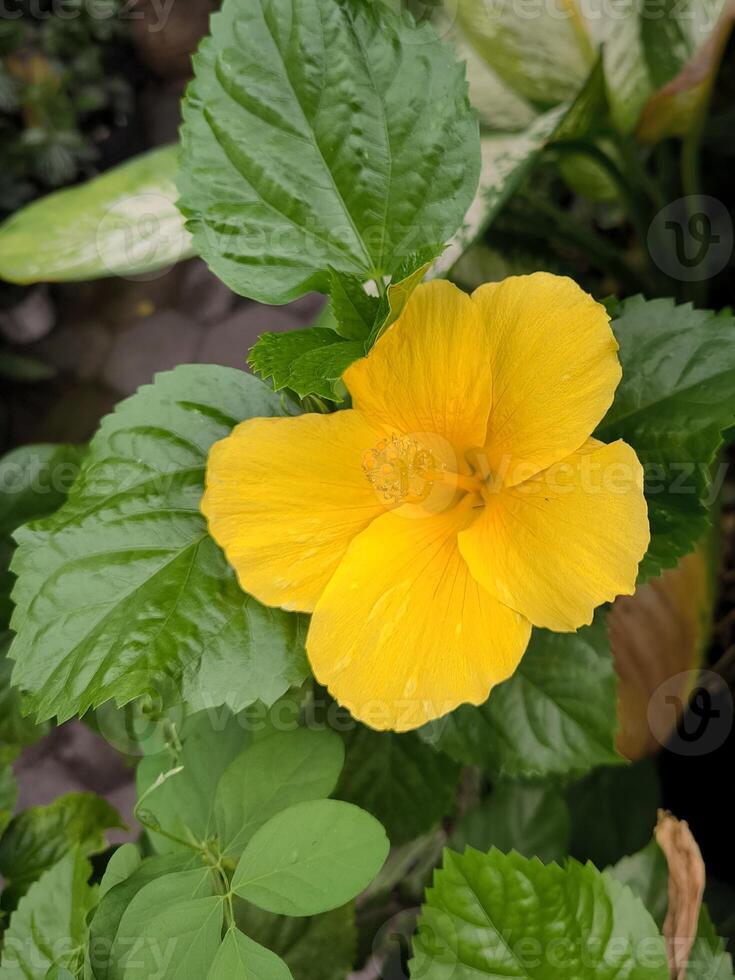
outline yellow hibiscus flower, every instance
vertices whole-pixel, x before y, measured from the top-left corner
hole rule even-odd
[[[568,632],[590,622],[597,605],[634,590],[638,565],[648,546],[649,532],[641,466],[633,450],[621,441],[607,446],[589,437],[608,409],[622,374],[606,310],[569,279],[538,273],[480,287],[471,297],[444,280],[418,286],[399,320],[343,375],[354,408],[333,414],[247,420],[211,450],[203,508],[212,534],[236,571],[242,588],[267,605],[313,613],[306,645],[314,675],[354,716],[376,729],[410,730],[465,703],[484,703],[493,686],[513,674],[527,646],[532,625]]]

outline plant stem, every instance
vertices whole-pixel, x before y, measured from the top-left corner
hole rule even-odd
[[[378,291],[378,296],[382,299],[386,298],[387,292],[386,287],[384,282],[382,276],[377,276],[372,280],[375,284]]]

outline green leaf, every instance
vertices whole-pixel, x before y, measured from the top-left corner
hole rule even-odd
[[[58,798],[51,805],[34,807],[23,811],[14,818],[0,841],[0,873],[6,878],[14,899],[24,894],[32,883],[57,862],[73,847],[78,847],[81,854],[87,856],[103,851],[107,846],[105,830],[124,827],[117,811],[104,800],[91,793],[70,793]]]
[[[62,510],[47,520],[21,529],[13,569],[19,578],[13,594],[17,607],[11,624],[18,634],[9,653],[16,662],[13,682],[28,693],[29,703],[41,719],[57,714],[61,721],[113,698],[121,705],[166,683],[181,680],[209,707],[224,700],[236,711],[258,699],[269,704],[307,675],[300,618],[275,610],[267,610],[240,590],[232,570],[210,536],[199,508],[208,449],[245,417],[282,415],[282,401],[252,377],[228,368],[187,365],[157,377],[108,416],[93,439],[80,476]],[[221,676],[213,698],[203,686],[208,662],[231,666],[226,696]]]
[[[662,929],[668,905],[668,866],[664,855],[654,837],[646,847],[634,854],[623,857],[608,872],[628,887],[641,899],[659,927]]]
[[[232,880],[233,892],[268,911],[296,916],[310,916],[336,908],[351,900],[369,884],[381,868],[388,854],[389,844],[383,828],[372,816],[350,804],[333,800],[320,800],[296,804],[274,816],[252,836],[238,864]]]
[[[244,829],[239,820],[257,821],[257,814],[250,809],[249,799],[251,792],[250,783],[238,783],[238,772],[248,769],[249,747],[263,740],[278,739],[268,751],[255,751],[256,763],[269,768],[268,752],[273,752],[277,765],[272,775],[287,780],[294,775],[287,748],[279,754],[281,739],[295,751],[291,758],[313,756],[316,772],[295,779],[294,794],[299,792],[299,785],[306,793],[329,786],[321,795],[327,795],[335,785],[342,759],[342,746],[329,735],[324,742],[318,735],[315,740],[322,748],[312,752],[315,743],[301,737],[302,732],[277,732],[275,712],[283,724],[282,708],[292,707],[293,725],[297,724],[298,700],[287,695],[268,712],[259,704],[233,717],[227,710],[201,712],[187,718],[179,733],[180,747],[143,758],[137,768],[137,782],[141,811],[139,815],[148,824],[152,823],[183,841],[206,842],[220,832],[228,838],[218,842],[218,847],[232,846]],[[267,774],[256,791],[257,807],[267,805],[267,797],[275,793],[273,803],[288,797],[289,789],[267,781]],[[150,837],[159,852],[181,850],[182,845],[152,831]],[[233,764],[242,757],[242,766]],[[232,772],[224,778],[232,764]],[[255,774],[249,770],[248,779]]]
[[[99,895],[100,901],[115,886],[127,880],[138,868],[142,862],[141,856],[137,846],[131,843],[127,843],[118,848],[111,857],[106,868],[99,887]]]
[[[641,27],[643,4],[638,0],[622,0],[616,7],[615,15],[604,27],[603,63],[611,118],[617,129],[626,134],[633,131],[646,101],[653,90],[653,85],[646,60]]]
[[[0,227],[0,278],[18,283],[76,281],[111,276],[131,276],[157,271],[192,255],[190,237],[184,227],[184,220],[176,205],[175,177],[177,169],[178,146],[172,145],[139,156],[80,186],[56,192],[21,209]]]
[[[427,831],[452,809],[460,768],[446,756],[433,750],[414,733],[401,735],[374,731],[362,725],[356,724],[346,739],[346,763],[336,792],[337,796],[372,813],[385,827],[392,845],[402,844]]]
[[[174,752],[166,751],[142,758],[138,766],[137,775],[138,796],[143,810],[168,832],[186,840],[206,841],[213,831],[213,808],[218,782],[228,766],[252,740],[247,714],[235,717],[228,711],[217,713],[203,711],[187,718],[180,734],[181,748]],[[163,836],[152,834],[153,841],[159,851],[179,850],[178,846]],[[177,769],[181,770],[153,788],[159,777]]]
[[[8,766],[0,765],[0,836],[1,838],[11,820],[17,801],[17,786],[12,769]]]
[[[313,394],[339,403],[345,399],[345,389],[340,380],[347,368],[369,350],[378,338],[400,315],[414,289],[423,278],[441,248],[437,246],[427,246],[400,263],[381,300],[365,293],[359,280],[330,270],[331,299],[313,327],[290,332],[262,334],[250,352],[249,363],[264,380],[270,379],[274,390],[289,389],[302,398]],[[356,339],[344,340],[352,334]]]
[[[556,787],[547,785],[524,785],[516,783],[500,783],[478,806],[470,810],[459,822],[450,840],[452,849],[461,850],[467,845],[484,852],[494,847],[504,852],[515,850],[527,858],[538,857],[542,862],[561,861],[569,852],[570,826],[570,812],[564,797]]]
[[[572,634],[558,634],[543,630],[534,630],[529,646],[515,674],[493,691],[488,701],[479,707],[463,706],[444,718],[425,726],[419,733],[429,742],[459,761],[480,766],[491,775],[515,778],[580,775],[597,766],[622,762],[615,749],[616,717],[616,681],[604,614],[599,613],[592,625]]]
[[[524,15],[523,11],[508,0],[488,4],[478,0],[459,0],[457,7],[459,24],[469,40],[490,67],[513,91],[531,102],[546,106],[552,106],[574,97],[584,83],[595,56],[593,43],[582,18],[576,8],[571,16],[561,15],[559,10],[544,6],[535,9],[532,16]]]
[[[654,838],[647,846],[637,853],[622,859],[606,873],[628,886],[643,902],[658,926],[662,929],[668,906],[668,868],[666,859]],[[700,911],[697,935],[690,954],[686,972],[687,980],[733,980],[733,965],[724,943],[717,935],[707,907],[703,905]]]
[[[91,871],[90,865],[77,849],[72,849],[31,887],[12,916],[9,927],[4,936],[2,959],[0,966],[0,980],[43,980],[48,976],[63,977],[63,972],[52,973],[55,966],[58,972],[67,968],[75,977],[83,961],[87,935],[87,917],[96,902],[96,891],[87,884]]]
[[[281,333],[266,332],[261,334],[249,354],[248,361],[255,372],[265,381],[269,381],[274,390],[278,391],[289,387],[292,367],[299,358],[310,352],[330,347],[341,341],[333,328],[315,326],[298,330]]]
[[[597,433],[605,443],[621,438],[634,447],[645,469],[652,537],[650,548],[641,566],[640,576],[643,580],[677,564],[680,557],[692,550],[709,527],[708,509],[714,504],[717,487],[709,476],[722,444],[722,433],[735,417],[735,346],[732,342],[735,319],[694,308],[689,304],[677,306],[670,299],[645,300],[638,296],[624,301],[612,325],[620,349],[623,377],[613,404]]]
[[[378,313],[379,297],[370,295],[365,291],[363,281],[358,278],[341,273],[331,268],[329,280],[329,291],[332,311],[336,319],[336,331],[340,336],[349,340],[366,340],[370,333]]]
[[[330,795],[336,786],[344,761],[344,750],[340,738],[333,732],[299,729],[289,732],[278,732],[249,747],[232,761],[219,780],[214,800],[214,823],[221,853],[227,856],[240,855],[255,832],[273,816],[296,803],[321,799]]]
[[[353,903],[312,918],[295,918],[273,915],[236,898],[236,916],[239,926],[253,939],[281,956],[288,966],[295,980],[344,980],[351,971],[356,956],[357,936]]]
[[[140,923],[140,931],[133,935],[137,942],[124,962],[123,971],[116,971],[113,976],[122,980],[149,980],[161,971],[161,953],[165,954],[165,977],[203,978],[207,976],[219,949],[224,915],[224,899],[219,896],[175,902],[160,906],[147,921]]]
[[[344,389],[340,383],[343,374],[353,362],[364,355],[365,350],[364,343],[360,341],[339,341],[332,344],[315,348],[303,354],[292,364],[287,386],[302,398],[308,395],[315,395],[335,401],[342,401]]]
[[[24,716],[21,709],[21,700],[18,693],[11,685],[12,663],[7,657],[12,637],[12,633],[0,631],[0,765],[15,758],[22,748],[32,745],[46,733],[47,725],[35,725],[32,720]]]
[[[283,303],[313,289],[327,292],[329,267],[364,280],[392,273],[402,258],[425,243],[446,241],[458,227],[475,191],[479,169],[478,122],[468,103],[464,69],[426,23],[417,27],[408,15],[399,18],[383,5],[338,3],[333,0],[305,0],[296,7],[286,0],[228,0],[212,20],[212,36],[203,42],[194,60],[195,74],[184,107],[182,175],[180,181],[183,208],[198,251],[221,279],[237,292],[268,303]]]
[[[583,866],[571,860],[563,869],[554,863],[546,866],[536,859],[529,860],[516,853],[505,855],[494,849],[487,854],[468,848],[462,855],[446,850],[442,869],[435,874],[433,887],[428,889],[414,940],[414,958],[410,966],[411,977],[427,980],[471,980],[510,976],[533,980],[578,980],[581,976],[603,980],[669,980],[664,941],[642,902],[620,883],[601,874],[591,865]]]
[[[648,758],[631,765],[600,768],[567,790],[567,798],[572,816],[572,833],[569,853],[581,861],[591,861],[600,869],[617,861],[624,855],[638,851],[650,838],[657,819],[657,812],[662,803],[659,779],[654,763]]]
[[[275,391],[286,389],[294,391],[301,397],[311,394],[317,394],[330,400],[339,399],[336,385],[349,364],[364,354],[364,344],[359,341],[344,341],[333,329],[322,327],[311,327],[279,334],[268,332],[261,334],[249,354],[249,363],[262,379],[270,382]]]
[[[277,954],[253,941],[235,927],[229,929],[216,956],[208,975],[208,980],[283,980],[293,980],[292,975],[287,965]]]
[[[447,10],[447,14],[435,13],[433,19],[442,37],[450,43],[460,59],[466,62],[471,104],[479,113],[482,128],[506,133],[519,131],[527,128],[538,114],[533,105],[516,92],[494,72],[460,28],[454,24]]]
[[[91,921],[89,953],[94,980],[110,980],[118,975],[122,958],[138,937],[134,900],[147,886],[155,884],[155,888],[145,894],[138,905],[142,910],[139,920],[143,923],[157,911],[161,902],[175,902],[212,895],[211,874],[203,867],[183,869],[193,861],[191,852],[184,858],[177,855],[158,856],[144,860],[130,875],[105,891]],[[134,909],[128,920],[122,922],[130,907]]]
[[[445,246],[428,245],[403,261],[393,275],[387,287],[385,301],[382,305],[385,316],[379,316],[371,332],[365,350],[370,349],[387,328],[397,320],[403,311],[414,290],[424,278],[437,257],[443,252]]]
[[[62,505],[74,480],[78,475],[84,448],[75,446],[38,444],[15,449],[0,459],[0,631],[6,626],[12,613],[10,594],[14,580],[7,569],[14,546],[11,535],[22,524],[51,514]]]
[[[712,3],[701,3],[696,0],[692,3],[668,3],[658,31],[645,19],[642,24],[647,57],[654,83],[660,87],[644,105],[636,130],[637,139],[655,143],[669,136],[685,137],[707,113],[712,90],[735,23],[735,11],[730,7],[723,11],[723,0],[716,0]]]

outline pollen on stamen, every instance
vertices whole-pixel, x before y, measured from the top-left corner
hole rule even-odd
[[[434,474],[445,468],[426,447],[417,441],[406,436],[393,435],[382,440],[374,447],[363,454],[362,465],[367,478],[376,491],[389,503],[400,503],[407,500],[420,501],[427,497],[434,481]]]

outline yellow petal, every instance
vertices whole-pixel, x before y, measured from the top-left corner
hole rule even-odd
[[[353,538],[386,509],[369,483],[362,466],[362,455],[383,437],[383,432],[370,424],[357,411],[343,411],[334,414],[248,420],[235,428],[230,436],[212,447],[207,470],[207,488],[201,505],[213,537],[223,549],[244,590],[266,604],[296,610],[311,611]]]
[[[497,601],[473,579],[457,548],[457,531],[467,523],[471,506],[480,500],[467,495],[459,506],[440,515],[428,516],[417,508],[404,507],[375,521],[353,543],[316,607],[307,639],[307,650],[315,676],[354,716],[375,729],[403,731],[417,727],[454,709],[461,703],[483,704],[493,686],[513,673],[529,641],[530,623]]]
[[[536,273],[482,286],[472,296],[490,333],[493,401],[487,430],[486,465],[509,486],[520,482],[580,448],[608,410],[621,377],[616,344],[606,311],[570,279],[545,273]]]
[[[353,405],[371,419],[407,434],[428,434],[438,436],[450,443],[464,469],[464,453],[468,448],[483,445],[491,397],[491,379],[488,337],[475,306],[468,295],[446,281],[434,281],[417,287],[400,317],[377,342],[369,355],[350,366],[343,378],[352,396]]]
[[[643,489],[643,470],[632,448],[620,441],[607,446],[590,439],[581,450],[522,484],[487,492],[485,509],[471,526],[460,534],[459,546],[474,576],[500,600],[523,614],[535,625],[560,631],[573,630],[591,621],[595,607],[618,596],[634,593],[638,566],[649,544],[649,524]]]

